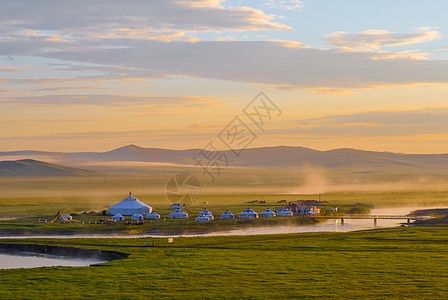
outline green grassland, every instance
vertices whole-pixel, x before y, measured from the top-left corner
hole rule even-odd
[[[0,243],[29,243],[111,250],[130,254],[128,259],[104,263],[94,267],[47,267],[43,268],[0,270],[0,299],[83,298],[158,299],[162,298],[191,299],[247,298],[252,299],[316,298],[337,299],[448,299],[448,227],[410,227],[343,233],[323,233],[233,237],[177,238],[169,245],[166,239],[143,238],[139,239],[40,239],[21,241],[3,239]],[[155,247],[143,246],[151,242]]]

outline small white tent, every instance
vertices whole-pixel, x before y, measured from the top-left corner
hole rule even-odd
[[[120,214],[117,214],[113,216],[112,219],[114,221],[124,221],[124,216]]]
[[[228,210],[227,210],[222,214],[220,215],[220,219],[233,219],[235,218],[233,214]]]
[[[174,219],[188,219],[188,214],[180,209],[177,209],[169,214],[169,218]]]
[[[203,216],[207,217],[211,220],[214,220],[214,217],[211,212],[206,209],[208,208],[204,208],[199,214],[199,217],[203,217]]]
[[[113,206],[109,207],[109,214],[112,215],[119,214],[123,215],[127,215],[140,214],[145,215],[149,214],[152,210],[152,208],[131,195],[129,192],[129,196],[125,198],[121,201]]]
[[[258,213],[257,213],[251,209],[249,208],[248,208],[239,214],[239,218],[258,218]]]
[[[144,219],[143,215],[139,214],[134,214],[131,216],[131,220],[144,220]]]
[[[273,211],[269,209],[271,208],[267,208],[266,210],[260,213],[260,217],[275,217],[276,215],[277,214]]]
[[[149,214],[147,216],[146,214],[146,219],[160,219],[160,215],[153,211]]]

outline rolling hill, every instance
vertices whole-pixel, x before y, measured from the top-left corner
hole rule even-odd
[[[30,159],[23,159],[25,160],[9,161],[0,161],[0,176],[19,176],[23,177],[34,176],[80,176],[93,175],[96,173],[94,172],[77,168],[68,167],[44,162]]]
[[[448,154],[404,154],[400,153],[368,151],[345,148],[325,151],[320,151],[302,147],[279,146],[275,147],[249,148],[245,149],[239,157],[235,156],[230,150],[223,151],[229,161],[229,165],[235,167],[253,167],[275,169],[286,169],[308,167],[319,167],[336,170],[351,170],[361,172],[366,172],[384,170],[392,170],[404,172],[413,171],[435,172],[448,169]],[[132,162],[166,164],[181,166],[188,166],[195,165],[194,156],[199,158],[201,149],[174,150],[155,148],[144,148],[134,145],[130,145],[105,152],[77,152],[73,153],[32,151],[18,151],[0,152],[0,160],[13,157],[22,158],[29,158],[41,160],[73,167],[83,167],[89,169],[93,166],[115,162],[128,163]],[[61,170],[61,175],[65,172]]]

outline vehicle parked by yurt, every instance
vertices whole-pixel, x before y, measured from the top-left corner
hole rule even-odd
[[[144,220],[144,219],[143,215],[139,214],[135,214],[131,216],[131,220],[135,221],[139,221]]]
[[[293,212],[285,208],[278,210],[277,211],[277,216],[282,217],[288,217],[293,216]]]
[[[249,208],[248,208],[239,214],[239,218],[257,218],[259,217],[258,213],[257,213],[251,209]]]
[[[114,221],[124,221],[124,216],[120,214],[117,214],[113,216],[112,219]]]
[[[199,216],[195,218],[195,221],[198,222],[208,222],[212,220],[207,216]]]
[[[160,219],[160,215],[153,211],[150,214],[146,215],[146,219],[158,219],[156,220]]]
[[[275,217],[276,215],[276,213],[269,208],[266,209],[266,210],[260,213],[260,217]]]
[[[228,210],[227,210],[222,214],[220,215],[220,219],[233,219],[235,218],[234,214],[233,214]]]
[[[121,201],[114,205],[110,207],[109,208],[109,214],[112,215],[120,214],[124,216],[126,215],[131,216],[135,214],[140,214],[145,215],[149,214],[152,210],[152,207],[140,201],[136,198],[132,196],[131,192],[130,192],[128,197],[125,198]]]
[[[188,219],[188,214],[180,209],[176,209],[176,210],[170,213],[169,216],[170,219]]]
[[[200,217],[204,216],[209,218],[210,220],[214,220],[214,217],[211,212],[206,209],[208,208],[204,208],[199,214],[199,218]]]

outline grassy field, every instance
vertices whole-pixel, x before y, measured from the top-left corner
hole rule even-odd
[[[448,227],[427,227],[417,228],[409,227],[346,233],[324,233],[234,237],[176,238],[173,244],[168,244],[166,239],[120,239],[26,240],[25,243],[43,244],[119,251],[130,254],[128,259],[105,263],[95,267],[51,267],[31,269],[0,270],[0,299],[71,298],[93,297],[100,298],[143,299],[179,298],[200,299],[280,298],[373,299],[448,299]],[[24,243],[16,240],[2,240],[0,243]],[[157,247],[144,246],[143,242],[152,243]]]

